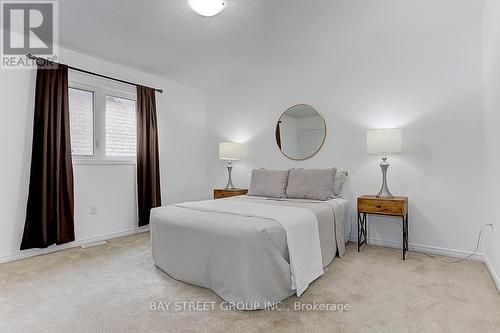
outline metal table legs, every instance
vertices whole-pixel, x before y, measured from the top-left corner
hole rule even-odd
[[[360,252],[360,248],[362,244],[367,244],[367,214],[365,213],[359,213],[358,211],[358,252]],[[364,239],[362,241],[362,237],[363,235]]]
[[[363,244],[367,244],[367,213],[358,212],[358,252],[360,252],[360,249]],[[408,238],[409,233],[408,214],[402,216],[403,224],[403,260],[406,260],[406,253],[409,247]]]
[[[403,221],[403,260],[407,259],[406,258],[406,253],[408,250],[408,236],[409,232],[408,223],[408,214],[406,214],[406,215],[402,217]]]

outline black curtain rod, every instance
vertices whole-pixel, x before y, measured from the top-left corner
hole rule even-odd
[[[99,77],[111,80],[130,85],[139,86],[139,84],[134,83],[127,81],[115,78],[97,73],[73,67],[68,65],[68,68],[72,70]],[[48,59],[37,57],[30,53],[26,55],[29,59],[30,59],[43,62],[43,64],[50,64],[54,62]],[[155,90],[156,92],[163,93],[163,89],[152,88],[150,88]]]

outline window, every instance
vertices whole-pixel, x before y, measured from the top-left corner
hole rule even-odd
[[[72,154],[76,156],[90,156],[94,155],[94,96],[93,92],[79,89],[69,88],[70,129]]]
[[[70,116],[70,130],[73,162],[77,164],[135,164],[136,148],[136,95],[134,90],[127,86],[122,89],[115,84],[113,85],[93,80],[79,79],[76,81],[70,80],[69,96]]]
[[[136,108],[135,101],[127,99],[111,96],[106,96],[106,156],[111,156],[132,157],[136,156]]]

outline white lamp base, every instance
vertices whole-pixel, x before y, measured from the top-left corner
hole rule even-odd
[[[228,182],[225,188],[226,189],[233,189],[237,188],[233,185],[232,180],[232,163],[229,159],[227,168],[228,170]]]
[[[382,186],[378,194],[377,195],[378,198],[389,199],[389,198],[393,198],[393,196],[389,190],[387,184],[387,171],[389,167],[389,163],[387,161],[387,157],[385,156],[381,158],[383,160],[380,166],[382,170],[383,177]]]

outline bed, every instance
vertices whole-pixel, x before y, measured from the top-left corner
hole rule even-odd
[[[348,201],[340,197],[325,201],[320,201],[301,199],[276,199],[261,197],[240,196],[224,199],[172,205],[153,209],[151,215],[152,254],[155,265],[175,279],[188,283],[211,289],[223,299],[242,310],[251,310],[267,308],[295,294],[300,295],[314,279],[323,274],[322,269],[330,264],[336,255],[343,256],[351,229],[349,206]],[[300,260],[307,265],[309,259],[300,255],[310,250],[306,247],[317,246],[320,253],[319,268],[304,284],[300,284],[300,272],[295,268]],[[306,230],[298,231],[300,240],[294,239],[290,228],[296,228],[298,224],[293,222],[289,226],[281,220],[294,220],[308,226],[317,223],[316,231],[311,233],[310,237],[319,236],[318,240],[308,238]],[[302,223],[310,214],[315,223]],[[315,269],[310,268],[301,270],[307,273]],[[294,250],[293,257],[289,252],[289,248]],[[292,242],[302,244],[290,246]]]

